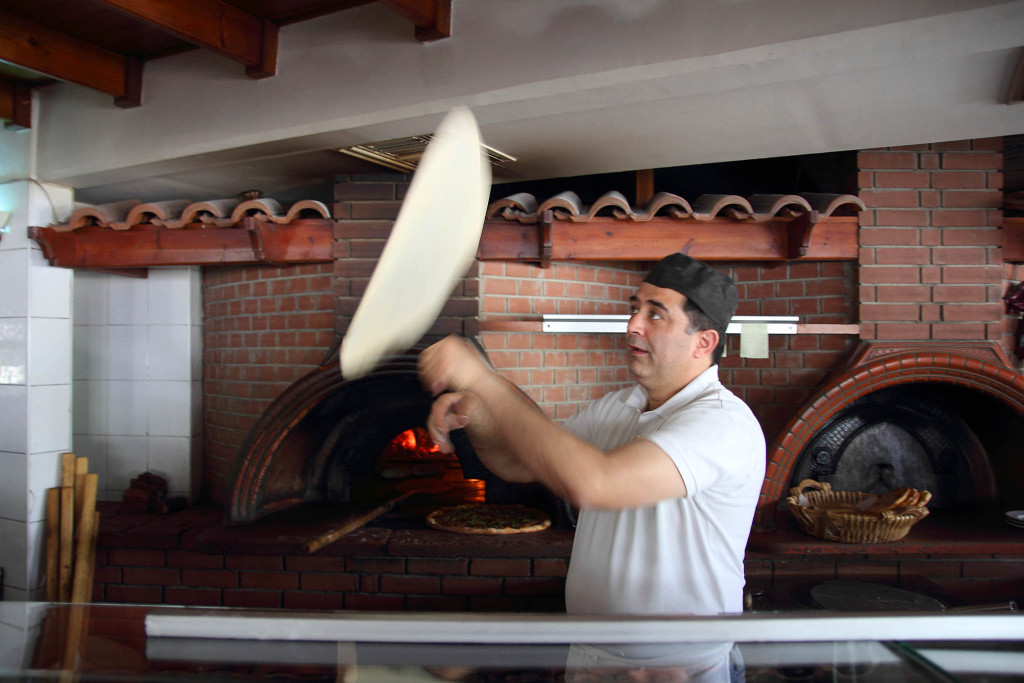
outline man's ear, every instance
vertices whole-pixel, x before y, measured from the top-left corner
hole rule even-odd
[[[697,332],[697,343],[694,354],[698,358],[702,358],[706,356],[710,356],[714,352],[718,345],[720,337],[718,331],[711,329],[707,329]]]

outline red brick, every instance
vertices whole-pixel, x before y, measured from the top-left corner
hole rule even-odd
[[[529,558],[505,559],[478,558],[471,561],[469,571],[470,575],[491,576],[530,576],[530,562]]]
[[[932,187],[938,189],[951,189],[955,190],[968,189],[982,189],[989,187],[987,175],[984,171],[937,171],[931,173],[932,183]]]
[[[405,609],[412,611],[443,612],[465,612],[467,609],[467,598],[458,596],[436,595],[407,595],[406,600]]]
[[[162,588],[155,586],[120,586],[110,585],[106,587],[105,595],[108,602],[113,602],[135,604],[161,604],[163,601]]]
[[[440,592],[441,578],[434,576],[395,576],[385,575],[380,577],[380,592],[385,593],[397,593],[406,594],[410,593],[425,594],[436,594]]]
[[[175,585],[179,582],[178,569],[164,568],[154,568],[146,567],[142,568],[134,567],[125,567],[122,571],[122,579],[125,584],[146,585],[157,585],[161,586],[170,585]]]
[[[217,589],[187,588],[175,587],[167,587],[164,591],[164,604],[190,606],[222,606],[222,601],[221,591]]]
[[[187,586],[229,588],[234,588],[238,586],[238,573],[233,571],[193,569],[183,569],[181,573],[181,583]]]
[[[513,577],[505,580],[504,595],[517,596],[529,595],[534,596],[542,596],[563,595],[565,584],[564,580],[556,577]]]
[[[920,206],[919,195],[917,191],[913,190],[882,190],[866,189],[860,192],[859,196],[864,203],[869,207],[874,208],[882,207],[889,208],[915,208]]]
[[[283,607],[287,609],[302,610],[342,610],[345,606],[345,596],[341,594],[309,593],[288,591],[283,594]]]
[[[108,561],[110,565],[131,566],[141,566],[162,567],[166,565],[166,556],[164,550],[125,549],[127,548],[112,548],[109,552]]]
[[[284,560],[281,556],[256,556],[230,555],[225,557],[225,568],[230,569],[235,569],[265,571],[283,570]]]
[[[872,152],[858,152],[857,157],[858,169],[913,169],[917,167],[918,155],[912,152],[870,151]]]
[[[875,174],[875,182],[874,187],[879,188],[926,188],[931,187],[930,181],[931,177],[930,173],[926,171],[911,171],[877,171]]]
[[[565,577],[567,573],[568,564],[566,560],[562,559],[555,559],[535,558],[533,561],[533,574],[536,576],[544,576]]]
[[[930,258],[932,250],[926,247],[890,247],[877,250],[876,260],[878,265],[923,265],[931,263]]]
[[[409,559],[407,563],[407,571],[411,574],[462,575],[467,573],[468,560],[462,559]]]
[[[942,168],[947,170],[951,169],[960,170],[997,170],[1002,168],[1002,155],[991,153],[948,153],[943,155],[942,162]]]
[[[943,192],[942,200],[942,206],[950,208],[1001,208],[1003,199],[1003,194],[1001,190],[995,189],[987,190],[947,190]]]
[[[300,585],[303,590],[308,590],[340,592],[354,591],[357,587],[357,577],[353,574],[323,573],[311,573],[302,573],[300,576]]]
[[[981,321],[991,321],[999,319],[1003,311],[1003,305],[994,303],[978,303],[976,304],[948,304],[942,306],[942,320],[952,322]]]
[[[501,591],[502,579],[498,578],[470,577],[446,577],[442,579],[441,589],[444,594],[455,595],[498,595]]]
[[[223,605],[227,607],[258,608],[278,608],[282,606],[282,594],[278,591],[256,590],[225,590],[223,596]]]
[[[240,588],[268,589],[293,589],[298,587],[298,574],[289,572],[277,572],[245,571],[240,573]]]
[[[224,557],[220,555],[216,555],[206,554],[176,550],[169,550],[167,553],[167,566],[172,567],[206,568],[213,569],[219,569],[224,567]]]
[[[345,609],[379,611],[398,611],[404,609],[404,597],[397,595],[376,595],[346,594],[344,597],[344,603]]]
[[[969,228],[946,228],[941,231],[942,243],[947,246],[981,246],[994,247],[1002,245],[1002,233],[999,229],[987,227],[971,227]]]

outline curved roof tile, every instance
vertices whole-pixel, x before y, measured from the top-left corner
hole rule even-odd
[[[150,225],[172,229],[179,229],[196,222],[213,227],[226,227],[236,225],[249,215],[278,224],[286,224],[303,217],[330,218],[330,210],[324,203],[316,200],[302,200],[295,203],[286,212],[278,201],[270,198],[243,200],[237,197],[193,202],[187,198],[147,203],[142,203],[137,199],[80,208],[74,212],[66,223],[47,226],[58,232],[69,232],[84,227],[92,226],[105,227],[119,231],[128,230],[137,225]]]
[[[659,215],[681,220],[709,221],[723,217],[738,220],[766,221],[778,218],[787,219],[797,215],[818,211],[821,218],[827,218],[841,209],[865,211],[865,204],[856,195],[819,193],[783,194],[752,194],[749,198],[728,194],[706,194],[699,197],[691,204],[679,195],[663,192],[657,193],[642,211],[630,206],[625,196],[617,191],[606,192],[588,208],[573,191],[566,191],[553,196],[539,204],[532,194],[518,193],[490,203],[486,215],[488,219],[498,218],[525,223],[537,222],[542,212],[549,209],[554,210],[556,219],[577,222],[587,222],[600,215],[609,215],[613,218],[638,222],[650,221]]]
[[[531,222],[537,214],[538,204],[534,196],[528,193],[517,193],[491,203],[488,207],[485,217],[489,219],[495,217],[499,212],[507,220],[518,220],[520,216],[529,216]]]

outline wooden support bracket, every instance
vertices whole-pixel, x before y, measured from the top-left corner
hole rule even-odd
[[[787,230],[787,254],[789,259],[795,259],[807,256],[810,248],[812,234],[819,221],[819,211],[813,210],[809,212],[800,214],[789,222]]]
[[[547,269],[551,267],[553,247],[552,241],[553,221],[554,223],[553,211],[549,209],[542,212],[538,231],[540,260],[540,268]]]

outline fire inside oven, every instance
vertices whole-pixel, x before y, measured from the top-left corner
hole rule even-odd
[[[454,454],[444,454],[430,439],[424,427],[415,427],[403,431],[392,439],[379,456],[372,471],[352,476],[350,502],[356,506],[368,506],[384,500],[394,499],[410,491],[421,494],[401,506],[399,512],[416,517],[424,515],[431,509],[442,506],[469,503],[481,503],[486,501],[486,485],[483,479],[466,477],[458,457]]]

